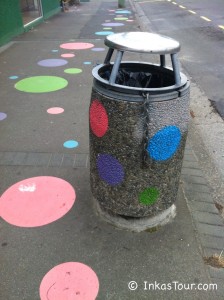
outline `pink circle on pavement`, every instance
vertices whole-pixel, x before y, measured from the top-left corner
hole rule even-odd
[[[46,111],[50,114],[60,114],[64,112],[64,109],[60,107],[53,107],[51,108],[50,108]]]
[[[76,50],[80,50],[87,49],[94,47],[94,45],[90,43],[80,43],[76,42],[78,43],[69,43],[61,44],[60,47],[64,49]]]
[[[66,58],[71,58],[75,56],[75,54],[69,53],[64,53],[66,54],[62,54],[61,57]]]
[[[40,176],[26,179],[13,185],[4,192],[0,199],[0,207],[1,217],[7,222],[13,225],[23,227],[36,227],[45,225],[57,220],[66,214],[74,204],[76,196],[75,191],[69,183],[60,178],[45,176]]]
[[[99,281],[97,276],[93,270],[88,266],[84,264],[77,262],[67,262],[54,267],[50,270],[44,277],[40,285],[40,300],[71,300],[75,299],[86,300],[95,300],[98,294],[99,288]]]

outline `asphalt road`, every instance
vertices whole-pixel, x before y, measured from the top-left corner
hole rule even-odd
[[[187,1],[183,0],[177,0],[176,2],[169,0],[144,0],[137,1],[150,21],[152,30],[158,33],[169,36],[178,40],[181,44],[180,60],[182,65],[192,78],[199,85],[218,112],[223,119],[224,117],[224,97],[223,90],[224,74],[223,70],[224,60],[224,2],[221,0],[191,0]]]

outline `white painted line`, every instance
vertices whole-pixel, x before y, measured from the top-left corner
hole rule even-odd
[[[210,22],[212,20],[208,18],[203,16],[199,16],[206,21]]]
[[[171,2],[175,5],[177,5],[177,3],[175,2]]]
[[[196,14],[196,12],[191,10],[187,10],[191,13],[194,14]]]
[[[218,25],[218,27],[224,30],[224,25]]]
[[[178,6],[181,8],[185,9],[187,8],[181,5]]]

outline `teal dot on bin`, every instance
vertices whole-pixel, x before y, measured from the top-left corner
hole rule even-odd
[[[159,196],[159,192],[157,188],[153,187],[149,188],[148,188],[144,190],[144,191],[139,194],[139,202],[144,205],[150,205],[154,204],[157,200]]]
[[[181,140],[181,133],[179,128],[175,126],[167,126],[157,132],[149,141],[147,148],[148,153],[151,158],[157,161],[164,161],[170,158],[174,155],[178,148]]]

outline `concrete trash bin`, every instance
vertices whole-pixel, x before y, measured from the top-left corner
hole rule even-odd
[[[104,63],[97,66],[93,69],[93,84],[89,112],[90,144],[90,174],[91,190],[98,213],[107,221],[117,226],[135,231],[140,231],[160,226],[167,223],[175,217],[176,211],[175,202],[177,195],[189,120],[189,105],[190,83],[184,74],[180,73],[177,56],[180,49],[180,44],[171,38],[147,32],[127,32],[106,36],[105,44],[109,49]],[[121,61],[125,51],[154,54],[160,54],[160,65],[152,64],[145,62]],[[166,67],[165,59],[166,54],[171,55],[172,68]],[[114,63],[110,61],[115,50],[117,51]]]

